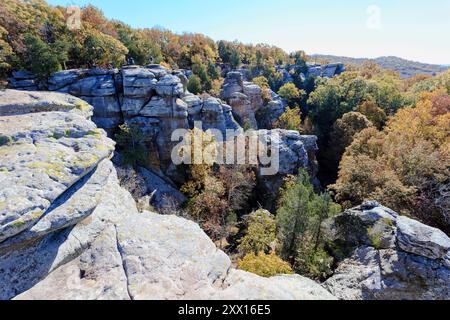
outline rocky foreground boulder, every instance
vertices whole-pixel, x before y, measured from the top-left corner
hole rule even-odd
[[[335,273],[323,286],[340,299],[351,300],[393,300],[423,300],[450,300],[450,239],[444,232],[398,214],[376,202],[367,202],[359,207],[349,210],[327,222],[325,226],[325,233],[336,258],[342,258]]]
[[[227,255],[218,249],[197,224],[174,216],[164,216],[149,212],[139,212],[131,195],[120,186],[115,168],[110,160],[115,144],[90,121],[93,108],[81,100],[65,94],[44,92],[39,93],[7,90],[0,93],[0,299],[301,299],[336,299],[333,295],[313,281],[299,276],[280,276],[267,279],[233,269]]]

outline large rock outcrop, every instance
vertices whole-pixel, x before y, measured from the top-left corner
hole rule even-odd
[[[270,101],[260,109],[258,111],[256,114],[256,118],[258,123],[258,126],[263,129],[275,129],[275,125],[277,120],[281,117],[286,110],[288,106],[287,102],[283,99],[277,94],[271,91],[271,96],[272,100]]]
[[[89,69],[77,69],[58,72],[53,74],[46,83],[37,83],[31,74],[24,72],[15,72],[10,80],[10,87],[29,90],[43,88],[55,92],[68,93],[85,101],[94,107],[92,120],[112,137],[120,124],[126,124],[140,129],[150,157],[148,168],[176,183],[183,184],[185,176],[172,162],[171,152],[179,141],[172,141],[172,133],[177,129],[191,129],[200,122],[203,130],[219,130],[225,139],[234,137],[225,137],[228,129],[241,134],[245,129],[272,129],[274,123],[285,110],[287,106],[283,100],[273,92],[272,101],[266,104],[263,98],[263,90],[253,83],[244,81],[243,72],[229,72],[223,85],[221,99],[207,96],[196,96],[185,90],[188,72],[183,70],[170,70],[158,65],[151,65],[146,67],[134,66],[126,66],[119,70]],[[300,162],[284,158],[282,166],[293,164]],[[288,173],[295,173],[295,170],[287,170]],[[276,185],[269,189],[277,189]],[[46,103],[52,104],[49,99]],[[312,153],[310,158],[315,158]]]
[[[116,170],[109,159],[112,154],[114,143],[89,120],[93,108],[81,100],[65,94],[43,92],[39,93],[7,90],[0,94],[0,288],[0,299],[275,299],[336,299],[320,285],[299,276],[280,276],[268,279],[232,269],[229,257],[218,249],[197,224],[174,216],[165,216],[147,212],[139,213],[131,195],[119,186]]]
[[[113,133],[116,127],[122,123],[122,118],[121,105],[119,97],[122,89],[122,80],[121,75],[117,69],[105,70],[107,69],[76,69],[62,71],[55,73],[50,77],[46,86],[49,91],[54,91],[64,93],[68,93],[85,101],[94,107],[92,120],[100,127],[104,129],[109,133]]]
[[[343,63],[332,63],[328,64],[312,63],[307,62],[306,65],[298,65],[294,64],[282,65],[276,66],[276,70],[282,75],[283,83],[294,82],[293,74],[299,75],[302,80],[304,81],[310,78],[322,77],[331,78],[339,75],[345,71],[345,67]]]
[[[254,129],[258,129],[258,124],[256,120],[256,114],[264,105],[262,88],[253,83],[244,81],[242,73],[237,71],[232,71],[227,74],[221,92],[221,98],[227,102],[231,107],[235,115],[236,115],[241,126]]]
[[[259,166],[257,172],[257,176],[263,199],[267,207],[270,208],[274,206],[280,189],[283,185],[284,179],[287,175],[297,175],[300,169],[304,169],[308,171],[312,177],[316,176],[318,167],[315,155],[318,150],[316,136],[302,136],[299,132],[279,129],[273,130],[261,130],[257,131],[257,135],[267,146],[268,150],[276,150],[271,153],[272,160],[270,166],[275,164],[278,168],[276,173],[268,175],[263,174],[262,171],[266,166]]]
[[[450,238],[441,231],[406,217],[399,215],[375,202],[367,202],[359,207],[349,210],[327,222],[324,229],[332,250],[340,260],[338,267],[333,276],[325,282],[324,287],[340,299],[353,300],[357,299],[372,300],[407,300],[450,300]]]

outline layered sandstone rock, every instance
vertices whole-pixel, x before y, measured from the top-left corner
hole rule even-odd
[[[51,273],[47,278],[20,295],[16,299],[117,299],[125,300],[208,299],[284,299],[313,300],[335,299],[332,295],[311,280],[298,276],[282,276],[266,279],[247,273],[231,269],[230,259],[222,251],[218,250],[212,242],[195,223],[173,216],[165,216],[146,212],[129,216],[113,226],[107,227],[83,254]]]
[[[299,132],[286,130],[277,129],[275,130],[261,130],[257,131],[258,136],[267,146],[268,150],[272,148],[271,155],[272,161],[267,165],[259,166],[257,173],[260,188],[268,208],[272,208],[275,204],[278,193],[284,182],[284,178],[288,175],[296,175],[302,169],[306,170],[314,177],[317,172],[317,162],[315,158],[315,154],[318,150],[317,143],[317,137],[313,136],[302,136]],[[269,166],[274,166],[278,170],[273,174],[265,175],[262,170]]]
[[[417,221],[401,216],[389,209],[375,202],[368,202],[356,208],[347,211],[329,221],[325,226],[325,233],[334,252],[341,260],[334,275],[324,283],[324,287],[341,299],[387,300],[396,299],[402,300],[409,299],[445,300],[450,299],[450,238],[441,231],[423,224]],[[347,258],[342,259],[343,253]]]

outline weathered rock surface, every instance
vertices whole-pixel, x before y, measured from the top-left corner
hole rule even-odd
[[[168,97],[180,96],[185,92],[184,88],[179,77],[172,75],[166,75],[162,77],[161,77],[157,83],[155,87],[157,94],[163,97],[170,96]]]
[[[238,118],[239,123],[242,123],[244,127],[249,128],[257,129],[258,127],[254,111],[253,112],[251,102],[246,95],[242,93],[237,92],[233,94],[229,99],[229,103],[232,108],[233,112],[235,113]]]
[[[297,275],[282,275],[269,278],[262,278],[256,275],[239,270],[231,270],[227,278],[224,283],[224,290],[219,292],[213,296],[214,299],[227,300],[232,300],[237,298],[248,300],[258,300],[262,299],[273,300],[336,300],[335,296],[323,291],[321,287],[317,287],[317,283],[307,278]]]
[[[110,224],[136,210],[134,201],[129,194],[120,188],[112,163],[108,159],[114,147],[114,143],[88,119],[93,109],[83,101],[67,95],[56,93],[48,93],[48,102],[45,97],[45,93],[23,92],[7,90],[2,93],[1,105],[3,110],[0,117],[0,131],[6,142],[0,146],[0,194],[1,212],[0,227],[1,231],[0,246],[0,299],[9,299],[30,288],[43,279],[52,271],[74,259]],[[15,107],[17,102],[21,107],[11,115],[7,110]]]
[[[301,66],[293,64],[289,65],[280,66],[276,66],[277,71],[282,74],[283,78],[283,83],[294,82],[293,74],[299,74],[301,79],[304,80],[308,79],[308,78],[323,77],[331,78],[337,76],[345,71],[345,66],[341,63],[322,64],[316,63],[308,63],[307,61],[306,66]]]
[[[145,183],[146,191],[147,194],[152,194],[153,196],[150,204],[154,206],[156,209],[163,210],[169,208],[177,208],[187,201],[187,198],[172,185],[161,177],[150,171],[144,168],[138,168],[138,172],[142,177]]]
[[[36,76],[29,72],[25,71],[14,71],[13,70],[12,77],[8,79],[11,87],[16,88],[21,88],[22,90],[31,91],[38,90],[39,88],[39,84],[37,79]]]
[[[298,173],[300,169],[305,169],[310,172],[312,176],[315,176],[317,166],[315,156],[317,149],[317,137],[313,136],[302,136],[298,131],[294,131],[275,129],[277,130],[261,130],[257,131],[258,136],[266,144],[268,149],[272,149],[271,156],[272,159],[270,164],[265,164],[259,167],[257,174],[259,184],[264,195],[263,197],[269,206],[273,203],[282,185],[286,175],[294,175]],[[271,166],[277,169],[275,174],[266,175],[262,173],[262,169]]]
[[[153,73],[148,69],[135,66],[130,66],[122,68],[123,86],[123,96],[122,111],[125,118],[129,118],[138,115],[140,111],[151,98],[157,82]]]
[[[221,98],[225,100],[227,100],[231,98],[234,93],[243,93],[243,85],[244,83],[242,74],[240,72],[232,71],[233,72],[228,72],[224,81],[221,92]]]
[[[335,63],[333,64],[328,64],[324,65],[316,64],[307,65],[308,69],[306,76],[309,77],[324,77],[331,78],[335,76],[340,74],[345,71],[344,65],[341,63]]]
[[[2,90],[0,93],[0,116],[15,115],[30,113],[52,111],[68,111],[74,109],[78,109],[81,111],[85,111],[88,116],[92,111],[92,107],[88,105],[83,101],[73,96],[49,92],[32,92],[13,90]]]
[[[265,279],[232,269],[230,258],[216,247],[197,224],[174,216],[164,216],[148,212],[138,213],[135,202],[129,193],[120,187],[116,172],[110,160],[114,143],[88,119],[92,109],[78,99],[61,94],[49,93],[50,104],[43,95],[8,90],[2,93],[0,123],[2,142],[0,146],[0,197],[1,211],[0,228],[2,237],[0,241],[0,299],[196,299],[335,299],[332,295],[316,283],[298,276],[283,276]],[[17,105],[21,107],[13,112],[9,109]],[[158,180],[149,174],[147,179]]]
[[[129,166],[127,167],[122,166],[117,168],[118,176],[122,186],[130,192],[138,204],[138,208],[142,211],[147,210],[151,206],[161,212],[173,211],[179,209],[181,205],[185,203],[187,199],[171,182],[168,178],[157,174],[150,170],[140,167],[136,169]]]
[[[196,224],[173,216],[164,216],[146,212],[126,218],[114,227],[106,228],[89,249],[78,258],[54,271],[44,280],[23,294],[19,295],[16,299],[122,299],[151,300],[180,299],[300,299],[304,300],[323,299],[335,299],[332,295],[311,280],[296,276],[282,276],[266,279],[247,273],[230,269],[231,263],[228,257],[218,249]]]
[[[110,70],[102,69],[74,69],[72,70],[66,70],[54,73],[45,84],[41,83],[38,87],[36,80],[25,80],[28,81],[33,81],[35,85],[27,84],[20,80],[20,77],[32,77],[32,75],[22,72],[14,73],[12,79],[10,79],[10,87],[14,89],[27,90],[35,90],[44,88],[50,91],[54,91],[64,93],[68,93],[80,98],[93,106],[93,119],[98,126],[104,129],[109,133],[112,133],[122,121],[121,106],[118,96],[121,89],[121,79],[118,70],[114,69]]]
[[[264,102],[262,96],[263,93],[262,88],[257,85],[250,82],[244,82],[243,85],[243,93],[249,98],[251,105],[252,111],[255,113],[263,106]]]
[[[406,252],[420,255],[432,259],[441,259],[446,257],[450,250],[450,239],[440,230],[433,228],[431,228],[416,221],[403,217],[398,217],[397,222],[398,234],[397,238],[399,247]]]
[[[241,128],[237,122],[235,121],[231,112],[232,111],[231,107],[225,104],[220,100],[216,98],[210,97],[203,100],[203,107],[201,111],[201,118],[203,130],[210,130],[214,129],[220,131],[223,135],[225,137],[227,129],[241,131]]]
[[[21,114],[10,116],[4,116],[0,118],[0,134],[7,142],[1,147],[0,156],[0,180],[3,187],[0,192],[0,242],[5,240],[27,229],[38,221],[54,201],[67,189],[88,173],[102,160],[109,156],[114,147],[114,143],[103,135],[90,120],[86,119],[86,113],[92,109],[79,99],[66,97],[59,94],[51,94],[56,100],[51,100],[51,104],[44,104],[42,110],[49,110],[60,101],[64,102],[60,107],[53,107],[58,111],[48,112],[39,112],[39,98],[29,104],[25,103],[30,97],[30,93],[23,93],[24,102],[20,109]],[[2,95],[1,110],[14,108],[21,93],[16,91],[6,90]],[[72,110],[66,112],[57,110],[67,108],[71,101]],[[77,106],[81,106],[87,110],[79,110]],[[10,97],[12,104],[8,104]]]
[[[213,97],[198,97],[186,91],[187,70],[169,70],[158,65],[151,65],[146,67],[134,66],[125,66],[121,70],[87,69],[64,70],[53,74],[44,86],[49,90],[67,93],[78,97],[94,107],[92,120],[107,132],[109,136],[113,137],[119,125],[125,123],[131,126],[137,126],[142,132],[148,149],[152,157],[152,169],[162,173],[174,181],[182,183],[183,178],[171,162],[171,149],[178,143],[171,141],[173,131],[177,129],[192,129],[197,121],[202,121],[202,130],[218,130],[225,138],[226,130],[244,131],[243,129],[271,128],[271,123],[283,113],[285,108],[284,101],[274,94],[274,100],[264,109],[271,118],[266,121],[258,121],[256,116],[264,107],[261,88],[253,83],[245,82],[242,72],[230,72],[225,81],[222,92],[224,101]],[[44,92],[41,97],[48,97],[45,101],[49,108],[55,105],[62,109],[65,105],[71,109],[71,102],[52,101],[53,95]],[[27,98],[27,109],[36,102],[42,110],[43,104],[39,93],[32,92]],[[33,75],[23,72],[16,72],[13,79],[32,80]],[[8,113],[23,107],[19,104],[12,108],[13,100],[9,97]],[[9,86],[21,88],[20,84],[11,81]]]
[[[260,128],[269,129],[275,129],[274,126],[275,123],[286,110],[287,106],[287,102],[278,95],[271,90],[272,101],[269,102],[258,111],[257,110],[256,117],[257,121]]]
[[[332,248],[336,255],[342,258],[342,254],[349,253],[349,257],[342,260],[333,276],[325,282],[324,287],[340,299],[359,299],[372,300],[385,299],[414,300],[419,299],[446,300],[450,299],[450,240],[443,232],[406,217],[400,216],[391,210],[382,206],[375,202],[369,202],[359,207],[347,211],[328,222],[324,229]]]
[[[204,121],[204,130],[211,129],[217,129],[224,133],[228,129],[239,130],[240,126],[234,119],[231,108],[218,99],[196,97],[186,91],[187,72],[183,70],[172,71],[158,65],[151,65],[146,67],[134,66],[126,66],[119,70],[94,69],[90,70],[83,69],[67,70],[55,73],[50,78],[45,85],[50,91],[56,91],[73,95],[82,99],[94,107],[92,120],[112,137],[120,124],[125,123],[140,128],[145,138],[147,146],[155,161],[155,170],[161,171],[176,182],[180,178],[171,161],[171,149],[178,142],[172,142],[171,137],[174,130],[194,128],[194,121]],[[50,110],[55,104],[60,108],[71,108],[71,98],[67,101],[52,101],[53,97],[50,93],[37,93],[33,92],[26,97],[18,97],[18,101],[24,101],[29,109],[34,102],[42,109],[45,103]],[[34,81],[31,74],[23,72],[15,72],[14,77],[17,81],[10,81],[10,86],[16,88],[23,88],[18,80]],[[19,104],[14,104],[13,97],[8,97],[9,103],[6,108],[10,113],[23,107]],[[45,96],[49,99],[40,99]]]

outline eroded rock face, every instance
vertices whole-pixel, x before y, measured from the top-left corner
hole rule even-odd
[[[0,299],[9,299],[30,288],[46,277],[49,273],[78,256],[108,225],[136,211],[134,202],[130,195],[119,187],[118,180],[112,163],[108,160],[114,148],[114,142],[106,137],[106,133],[89,120],[93,108],[81,100],[61,93],[41,93],[6,90],[1,95],[0,134],[7,141],[0,146],[0,195],[1,211],[0,228],[1,232],[0,245]]]
[[[228,72],[223,84],[221,92],[221,98],[225,100],[227,100],[231,98],[233,94],[237,92],[239,93],[243,93],[243,78],[242,73],[234,71],[230,72]]]
[[[274,94],[274,100],[264,107],[261,88],[253,83],[244,81],[242,72],[230,72],[225,80],[222,92],[222,99],[205,96],[196,96],[186,91],[187,72],[183,70],[170,70],[158,65],[151,65],[146,67],[134,66],[125,66],[121,70],[85,69],[67,70],[55,73],[50,78],[43,86],[52,91],[67,93],[80,98],[93,106],[93,121],[107,132],[110,137],[114,137],[119,125],[124,123],[130,126],[137,126],[142,132],[149,151],[152,157],[152,170],[160,171],[175,182],[182,183],[184,179],[171,160],[171,150],[178,142],[172,142],[172,133],[178,129],[191,129],[200,121],[203,130],[217,130],[225,137],[227,130],[241,132],[245,129],[270,128],[272,123],[284,112],[285,106],[284,101]],[[15,72],[10,86],[17,88],[32,88],[19,81],[35,81],[31,74],[23,72]],[[61,108],[66,105],[71,109],[71,102],[53,101],[52,94],[44,93],[40,96],[46,96],[45,102],[50,109],[54,104]],[[39,99],[40,94],[34,92],[26,98],[28,105],[38,102],[42,111],[44,99]],[[262,110],[269,115],[269,119],[257,120],[256,115]],[[11,101],[7,110],[20,110],[21,106],[17,104],[12,108],[13,97],[8,97]]]
[[[140,111],[152,96],[157,81],[154,74],[148,69],[135,66],[130,66],[122,68],[123,86],[123,100],[121,109],[125,118],[129,118],[138,115]]]
[[[340,299],[360,299],[371,300],[386,299],[413,300],[420,299],[445,300],[450,299],[450,239],[440,230],[424,225],[417,221],[399,215],[375,202],[368,202],[359,207],[347,211],[328,222],[325,227],[325,232],[335,252],[339,256],[346,253],[350,256],[342,260],[333,276],[323,286]]]
[[[303,300],[328,299],[335,299],[332,295],[311,280],[296,276],[282,276],[266,279],[247,273],[233,270],[229,259],[222,251],[218,250],[212,242],[195,223],[177,217],[159,215],[148,212],[128,217],[114,227],[106,228],[89,249],[73,261],[59,268],[31,289],[16,297],[18,299],[129,299],[143,300],[190,299],[299,299]]]
[[[286,130],[277,129],[275,130],[261,130],[257,131],[258,136],[264,141],[268,147],[277,150],[278,159],[274,158],[271,164],[279,168],[275,174],[267,175],[263,175],[262,168],[267,166],[259,167],[257,174],[259,184],[264,195],[264,198],[270,208],[274,203],[279,191],[284,182],[284,178],[288,175],[297,175],[300,169],[304,169],[310,172],[311,176],[315,176],[317,166],[315,158],[315,154],[317,150],[317,137],[313,136],[302,136],[299,132]],[[272,151],[272,156],[276,155]]]
[[[14,89],[27,90],[48,90],[53,92],[68,93],[85,101],[93,106],[93,119],[98,126],[104,129],[109,133],[112,133],[122,121],[121,105],[119,96],[122,89],[121,76],[118,70],[114,69],[109,70],[103,69],[75,69],[71,70],[66,70],[54,73],[47,82],[38,84],[29,73],[21,72],[13,73],[13,78],[10,79],[10,87]],[[18,80],[24,77],[30,78],[25,81],[33,82],[33,84]]]
[[[232,111],[237,115],[240,125],[249,129],[258,129],[258,125],[255,114],[264,106],[264,102],[262,96],[263,93],[261,87],[253,83],[244,81],[242,73],[237,71],[232,71],[227,74],[221,92],[221,98],[227,102],[232,107]]]
[[[165,177],[145,168],[139,167],[135,169],[131,167],[124,167],[122,166],[117,168],[118,175],[122,185],[130,192],[138,204],[138,207],[141,211],[148,210],[149,206],[156,208],[160,212],[172,212],[180,208],[188,199]]]
[[[49,101],[45,100],[45,93],[8,91],[2,92],[0,107],[0,129],[2,140],[0,147],[0,299],[104,299],[109,300],[142,299],[335,299],[332,295],[316,283],[298,276],[282,276],[266,279],[232,269],[229,257],[217,248],[196,223],[173,216],[165,216],[147,212],[139,213],[131,195],[120,187],[116,171],[108,157],[112,156],[113,142],[89,120],[92,108],[80,100],[63,94],[49,93]],[[150,184],[158,182],[154,175],[147,175]]]
[[[258,125],[256,119],[255,114],[252,109],[252,105],[250,100],[246,95],[242,93],[236,92],[229,98],[229,103],[232,108],[233,112],[237,115],[238,121],[244,125],[245,127],[250,128],[257,129]]]

